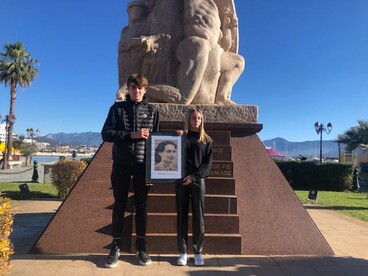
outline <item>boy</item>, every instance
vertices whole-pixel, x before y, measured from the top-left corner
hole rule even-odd
[[[106,120],[101,133],[103,141],[108,142],[113,142],[113,166],[111,176],[111,181],[114,199],[114,206],[112,216],[112,232],[113,240],[110,253],[105,262],[105,267],[116,267],[120,252],[120,238],[123,231],[124,215],[128,196],[129,186],[132,178],[134,189],[135,219],[137,237],[136,242],[136,255],[141,265],[147,265],[151,264],[151,260],[145,246],[146,225],[147,213],[146,203],[149,187],[145,182],[145,145],[150,133],[159,131],[159,115],[157,110],[153,106],[149,105],[145,95],[148,84],[146,77],[138,74],[131,74],[127,81],[128,94],[125,101],[116,102],[111,106]]]

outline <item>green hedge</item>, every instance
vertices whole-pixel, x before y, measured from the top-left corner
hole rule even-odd
[[[83,172],[87,165],[85,162],[77,160],[62,160],[53,165],[51,178],[53,183],[58,190],[58,194],[60,198],[64,200]]]
[[[348,189],[352,186],[353,174],[353,166],[348,164],[336,163],[319,163],[311,162],[289,161],[275,161],[293,189],[298,190],[309,190],[314,189],[326,191],[343,191]]]
[[[82,161],[89,165],[92,160],[93,159],[89,157],[87,158],[81,158],[80,161]]]

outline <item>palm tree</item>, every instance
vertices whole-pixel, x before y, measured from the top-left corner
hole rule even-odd
[[[9,115],[7,139],[7,152],[8,158],[11,153],[12,146],[13,140],[13,130],[14,126],[15,118],[14,110],[17,90],[17,86],[20,85],[22,89],[26,86],[30,87],[34,78],[38,76],[38,71],[35,66],[39,62],[36,60],[31,58],[31,55],[25,49],[21,42],[17,42],[13,44],[7,43],[4,46],[4,52],[0,52],[0,82],[4,82],[6,87],[8,84],[10,87],[10,102]]]
[[[346,150],[351,151],[355,149],[360,144],[368,144],[368,121],[358,120],[358,126],[351,127],[350,129],[344,132],[344,134],[340,135],[339,136],[337,142],[340,143],[346,144]]]

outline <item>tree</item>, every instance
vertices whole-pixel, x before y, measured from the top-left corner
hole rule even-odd
[[[358,120],[358,126],[351,127],[351,128],[344,132],[344,134],[340,135],[337,141],[339,143],[346,144],[346,150],[351,151],[353,151],[360,144],[368,144],[368,121]]]
[[[14,110],[17,91],[17,87],[19,84],[23,90],[26,86],[30,87],[34,78],[38,76],[38,71],[35,65],[39,62],[36,60],[31,58],[31,55],[25,49],[21,42],[17,42],[13,44],[7,43],[4,46],[4,52],[0,52],[0,82],[4,82],[5,86],[9,85],[10,89],[10,97],[9,118],[15,118]],[[8,123],[7,142],[7,152],[8,158],[11,153],[12,146],[13,142],[13,138],[14,120],[10,120]]]
[[[26,165],[28,165],[29,156],[30,158],[34,153],[38,152],[38,149],[36,145],[35,144],[23,143],[21,146],[21,152],[26,158]]]

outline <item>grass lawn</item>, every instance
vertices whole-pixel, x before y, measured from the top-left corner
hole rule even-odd
[[[320,205],[325,206],[331,209],[340,213],[354,217],[364,221],[368,221],[368,193],[346,192],[339,192],[323,191],[319,191],[317,198],[317,204]],[[310,203],[314,202],[308,200],[308,195],[309,191],[294,191],[302,203]]]
[[[18,183],[0,183],[0,191],[5,194],[4,196],[9,198],[13,200],[24,200],[28,199],[47,198],[57,198],[58,192],[55,186],[50,183],[27,183],[28,189],[29,187],[30,192],[25,193],[21,193],[19,186],[20,185],[25,183],[21,183],[17,182]]]

